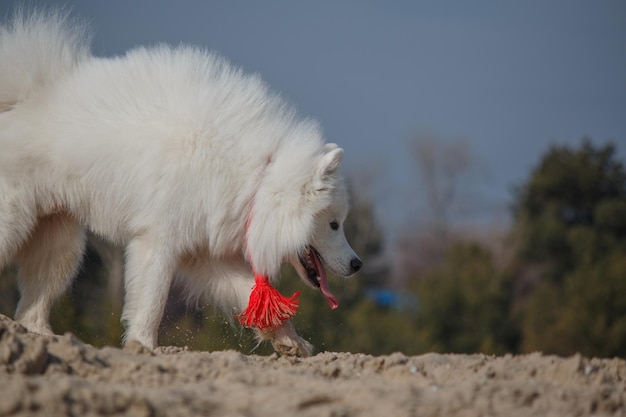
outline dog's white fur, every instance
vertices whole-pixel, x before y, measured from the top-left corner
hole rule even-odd
[[[253,282],[251,267],[274,278],[285,261],[296,261],[307,244],[314,245],[331,271],[346,276],[356,272],[350,260],[357,259],[341,231],[328,226],[333,222],[343,223],[348,211],[346,191],[338,170],[344,152],[334,144],[325,145],[317,123],[300,118],[256,76],[247,75],[213,53],[190,47],[137,48],[118,58],[94,58],[89,51],[89,37],[63,13],[17,13],[15,18],[0,28],[0,268],[16,260],[21,297],[15,317],[33,331],[49,333],[48,316],[51,304],[67,286],[79,265],[85,245],[85,229],[126,247],[125,305],[123,313],[127,341],[134,340],[150,348],[154,346],[167,295],[174,277],[180,277],[191,299],[207,297],[231,313],[241,311],[246,305]],[[311,347],[287,324],[265,335],[283,353],[308,354]]]

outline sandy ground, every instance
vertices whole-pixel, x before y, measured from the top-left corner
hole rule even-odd
[[[247,355],[235,351],[193,352],[171,347],[149,352],[139,348],[123,350],[107,347],[100,349],[84,344],[71,335],[48,337],[32,334],[4,316],[0,316],[0,416],[100,416],[111,415],[156,416],[420,416],[575,416],[626,415],[626,361],[619,359],[589,359],[579,356],[563,358],[538,354],[497,357],[478,355],[428,354],[411,357],[400,354],[376,357],[357,353],[321,353],[308,359]]]

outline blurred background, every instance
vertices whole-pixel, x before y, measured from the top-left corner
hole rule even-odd
[[[300,310],[294,321],[300,333],[319,349],[371,353],[476,352],[493,353],[541,351],[566,355],[626,356],[626,35],[626,4],[622,1],[529,0],[524,2],[404,1],[227,2],[223,1],[5,1],[0,2],[0,15],[5,19],[17,4],[67,7],[94,30],[93,54],[100,56],[117,56],[138,45],[193,44],[217,51],[248,72],[257,73],[297,108],[323,125],[327,141],[339,143],[346,151],[344,171],[350,182],[353,208],[346,227],[353,246],[365,262],[365,269],[354,279],[331,278],[331,287],[340,300],[340,309],[330,311],[320,294],[305,287],[290,268],[284,269],[279,287],[285,294],[302,289]],[[55,332],[74,331],[82,340],[97,345],[118,345],[123,330],[119,322],[123,293],[123,251],[91,237],[81,274],[55,307],[52,319]],[[162,326],[160,344],[187,345],[194,349],[236,349],[246,352],[270,352],[268,345],[257,346],[249,330],[240,328],[210,307],[185,307],[174,287]],[[18,297],[13,268],[0,277],[0,313],[12,316]]]

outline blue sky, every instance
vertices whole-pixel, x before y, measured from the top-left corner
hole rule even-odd
[[[443,141],[465,140],[480,169],[469,189],[480,200],[479,209],[456,213],[461,222],[507,218],[505,209],[511,200],[511,187],[523,181],[548,147],[555,143],[577,146],[584,135],[601,144],[610,139],[617,144],[622,159],[626,153],[626,1],[529,0],[525,1],[238,1],[165,1],[161,0],[57,1],[29,1],[29,4],[67,4],[95,30],[94,53],[106,56],[120,54],[136,45],[191,43],[219,51],[237,65],[260,75],[305,114],[321,121],[328,141],[339,143],[346,150],[345,171],[352,177],[375,176],[369,196],[375,199],[381,223],[394,235],[423,212],[418,174],[406,143],[414,136],[426,134]],[[15,2],[1,1],[0,11],[4,16]]]

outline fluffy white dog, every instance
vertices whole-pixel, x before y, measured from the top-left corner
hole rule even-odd
[[[332,308],[338,303],[330,293],[322,262],[338,275],[350,276],[363,265],[345,239],[342,226],[348,211],[346,189],[338,171],[344,151],[333,144],[324,145],[320,130],[316,123],[299,117],[256,76],[249,76],[214,54],[198,48],[161,46],[135,49],[120,57],[102,58],[91,56],[88,35],[62,13],[36,13],[20,14],[0,28],[0,268],[16,261],[21,295],[15,318],[34,332],[51,333],[47,318],[53,301],[66,289],[80,264],[85,245],[85,229],[126,248],[125,297],[123,320],[126,326],[126,341],[136,341],[149,348],[154,347],[168,292],[174,279],[182,279],[191,300],[208,297],[231,314],[245,309],[254,282],[251,265],[260,273],[276,277],[283,262],[291,262],[306,283],[321,289]],[[310,345],[298,336],[288,321],[278,328],[258,332],[283,354],[310,355]]]

